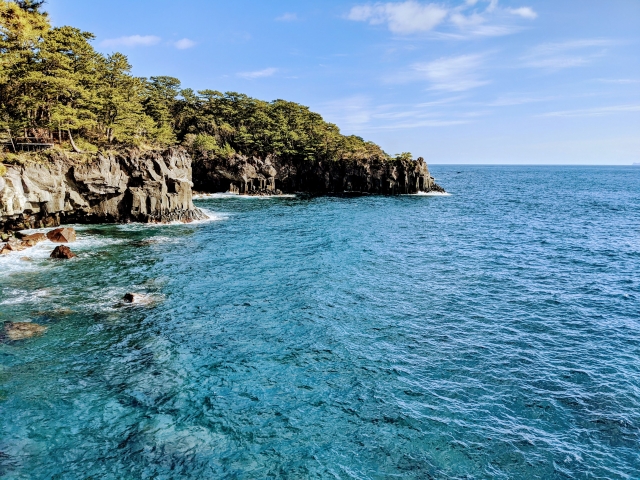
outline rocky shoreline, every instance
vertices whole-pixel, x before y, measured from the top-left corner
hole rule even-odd
[[[73,159],[61,153],[45,163],[26,163],[22,165],[7,165],[5,174],[0,177],[0,234],[6,242],[9,233],[26,229],[55,227],[65,223],[87,224],[140,222],[153,223],[188,222],[205,219],[206,215],[193,205],[191,158],[182,148],[172,148],[165,151],[136,152],[97,154],[88,160]]]
[[[37,228],[51,228],[64,224],[127,223],[131,222],[156,223],[190,222],[207,218],[205,214],[193,204],[194,189],[200,194],[225,193],[255,196],[272,196],[296,194],[311,195],[392,195],[436,192],[445,193],[444,189],[435,183],[424,160],[386,159],[323,161],[293,161],[270,156],[264,159],[237,155],[226,158],[198,158],[193,162],[184,148],[175,147],[162,151],[142,151],[134,150],[117,153],[101,153],[86,157],[72,157],[61,152],[54,153],[47,161],[25,163],[21,165],[6,165],[0,180],[0,241],[7,242],[15,232]]]
[[[203,158],[195,159],[193,167],[194,188],[198,191],[210,193],[225,192],[249,195],[274,195],[304,192],[311,195],[374,194],[389,195],[440,192],[444,193],[444,189],[436,184],[423,158],[412,160],[342,160],[329,162],[285,160],[271,156],[264,159],[239,155],[224,159],[218,158],[213,159]]]

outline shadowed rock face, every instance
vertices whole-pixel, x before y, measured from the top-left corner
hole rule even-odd
[[[365,193],[376,194],[407,194],[444,190],[435,183],[429,172],[427,165],[421,157],[416,161],[396,160],[390,161],[368,160],[342,160],[334,162],[311,161],[287,161],[272,157],[261,159],[237,155],[229,159],[206,159],[195,161],[193,177],[195,190],[205,192],[230,192],[244,194],[305,192],[315,194]]]
[[[90,162],[81,163],[60,157],[47,164],[32,163],[21,166],[7,166],[7,172],[0,180],[0,231],[15,231],[30,228],[39,228],[56,226],[62,223],[89,223],[154,222],[189,221],[205,218],[204,214],[194,206],[192,201],[191,160],[188,154],[181,149],[170,149],[164,152],[154,152],[107,155],[98,154]]]

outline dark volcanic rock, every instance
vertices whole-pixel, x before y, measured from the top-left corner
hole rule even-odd
[[[62,245],[55,248],[53,252],[51,253],[50,258],[57,259],[72,259],[78,256],[72,252],[69,247]]]
[[[45,327],[34,323],[16,322],[5,322],[3,329],[3,336],[12,341],[24,340],[44,333],[48,329]]]
[[[430,175],[427,165],[421,157],[417,160],[390,160],[386,161],[375,159],[365,160],[315,161],[289,161],[271,157],[263,159],[237,155],[228,159],[200,159],[194,162],[194,185],[196,190],[206,192],[227,192],[243,194],[267,194],[304,192],[314,194],[412,194],[420,192],[442,191]]]
[[[183,149],[173,148],[163,152],[144,152],[132,151],[125,154],[98,154],[88,162],[75,161],[60,154],[47,164],[31,163],[7,166],[7,171],[0,181],[0,233],[36,228],[56,227],[62,223],[118,223],[123,222],[164,223],[176,221],[189,221],[207,218],[192,202],[191,159]]]
[[[148,305],[153,302],[153,298],[147,295],[140,294],[134,293],[126,293],[123,299],[127,303],[144,305]]]
[[[58,228],[47,233],[46,236],[51,242],[58,243],[72,243],[76,241],[76,233],[74,229],[70,228]]]

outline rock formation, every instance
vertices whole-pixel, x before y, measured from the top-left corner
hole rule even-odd
[[[0,247],[0,255],[5,255],[14,252],[22,251],[32,246],[14,238],[10,238],[8,242]]]
[[[153,297],[146,295],[135,293],[126,293],[123,299],[125,303],[145,305],[149,305],[153,303]]]
[[[46,236],[51,242],[58,243],[72,243],[76,241],[76,233],[74,229],[66,227],[67,228],[60,228],[47,232]]]
[[[286,161],[271,156],[264,159],[236,155],[228,159],[199,159],[194,162],[194,189],[203,192],[229,192],[243,194],[285,193],[304,192],[315,194],[367,193],[374,194],[407,194],[444,190],[435,183],[429,172],[427,165],[421,157],[417,161],[407,160],[392,160],[388,161],[374,160],[308,161]]]
[[[37,324],[24,322],[5,322],[3,328],[2,336],[12,341],[24,340],[44,333],[48,329],[45,327]]]
[[[130,152],[126,154],[97,154],[88,161],[73,160],[61,154],[44,163],[29,163],[22,165],[8,165],[6,173],[0,179],[0,232],[17,231],[22,229],[51,227],[66,223],[166,222],[177,221],[187,222],[207,217],[192,203],[191,159],[185,151],[179,148],[173,148],[163,152]]]
[[[72,252],[70,248],[64,245],[62,245],[55,248],[53,252],[51,253],[50,258],[55,259],[72,259],[78,256]]]
[[[42,233],[35,233],[37,234],[26,235],[22,236],[21,240],[22,240],[23,244],[27,245],[30,247],[37,245],[39,243],[43,242],[47,240],[47,235],[46,235]]]

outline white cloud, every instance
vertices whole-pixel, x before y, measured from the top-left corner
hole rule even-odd
[[[289,22],[298,20],[298,17],[296,13],[286,13],[276,18],[276,21]]]
[[[597,81],[601,83],[618,84],[622,85],[631,84],[635,84],[640,83],[640,79],[631,79],[627,78],[615,79],[610,79],[600,78],[602,79],[598,79],[594,80]]]
[[[374,113],[371,103],[371,99],[363,95],[356,95],[327,103],[322,108],[322,112],[328,119],[349,132],[357,132],[370,122]]]
[[[326,103],[318,108],[326,120],[336,123],[346,134],[361,134],[374,131],[432,127],[445,127],[471,123],[473,117],[483,114],[481,112],[470,112],[462,114],[442,113],[427,107],[438,106],[442,102],[436,101],[432,103],[413,105],[387,104],[375,105],[372,98],[364,95],[356,95],[344,98]]]
[[[585,40],[577,40],[558,43],[549,43],[538,46],[531,50],[529,54],[523,58],[525,65],[531,67],[552,70],[583,66],[590,63],[595,59],[604,55],[606,47],[614,45],[617,43],[606,39],[587,39]]]
[[[260,78],[269,77],[275,74],[279,70],[276,68],[268,68],[266,69],[257,71],[247,72],[241,72],[237,74],[239,77],[247,79],[255,79]]]
[[[510,35],[523,29],[514,23],[514,17],[518,17],[531,20],[537,18],[537,13],[530,7],[508,8],[500,8],[497,0],[467,0],[460,6],[451,8],[435,3],[422,3],[416,0],[407,0],[400,2],[393,2],[369,4],[362,4],[351,8],[346,18],[355,21],[367,22],[373,25],[386,24],[391,32],[401,34],[410,34],[431,31],[440,26],[446,31],[432,34],[443,38],[464,39],[483,36],[485,37]],[[452,27],[461,33],[446,32],[447,27]],[[483,9],[478,6],[482,4],[486,5]]]
[[[174,43],[175,48],[182,50],[192,48],[196,46],[196,42],[193,41],[187,38],[184,38]]]
[[[424,5],[413,0],[397,3],[379,3],[372,5],[362,5],[353,7],[346,18],[351,20],[368,22],[373,25],[382,24],[386,24],[391,32],[402,34],[406,34],[429,31],[444,21],[448,11],[439,5],[435,4],[428,4]]]
[[[543,117],[588,117],[610,115],[618,113],[640,112],[640,104],[628,104],[626,105],[622,105],[584,109],[571,110],[551,112],[539,115]]]
[[[431,89],[455,92],[459,92],[469,90],[490,83],[481,79],[478,74],[478,70],[482,67],[484,55],[474,54],[476,55],[465,55],[453,57],[443,58],[427,63],[417,63],[411,66],[417,76],[428,80],[432,85]]]
[[[508,8],[506,11],[514,15],[520,16],[520,17],[528,19],[537,19],[538,15],[532,8],[528,7],[522,7],[518,8]]]
[[[148,46],[152,46],[156,45],[162,41],[160,37],[149,35],[150,36],[135,35],[130,36],[126,36],[110,39],[106,39],[100,43],[100,46],[107,48],[129,47]]]

